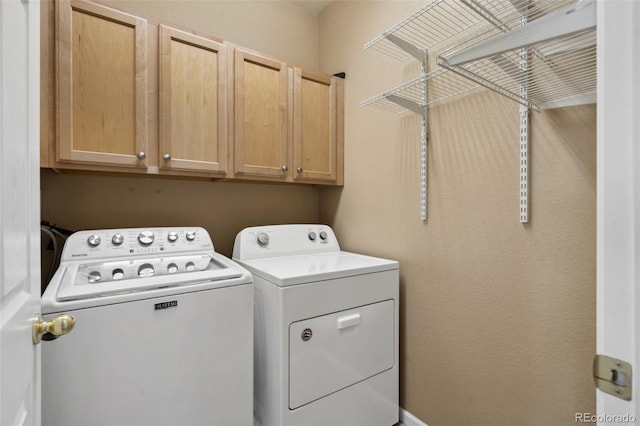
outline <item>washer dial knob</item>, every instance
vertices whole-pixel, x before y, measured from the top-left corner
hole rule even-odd
[[[146,263],[142,265],[141,265],[138,270],[138,276],[144,278],[153,276],[155,274],[155,270],[153,266],[153,265]]]
[[[93,234],[88,237],[87,241],[90,247],[97,247],[101,242],[101,238],[100,236],[96,234]]]
[[[316,240],[316,233],[312,231],[308,233],[308,236],[309,240],[314,241]]]
[[[167,236],[169,242],[173,242],[177,241],[178,237],[178,236],[177,232],[171,231],[170,233],[169,231],[168,238]]]
[[[189,241],[194,241],[196,237],[196,232],[194,231],[188,231],[186,234],[186,239]]]
[[[112,270],[112,279],[115,280],[120,280],[124,278],[124,273],[123,269],[119,268]]]
[[[261,246],[263,247],[267,245],[269,241],[269,236],[265,233],[259,233],[257,237],[257,243]]]
[[[96,283],[100,281],[102,277],[101,276],[100,272],[96,271],[90,271],[88,275],[88,282],[91,283]]]
[[[113,234],[112,241],[113,245],[118,246],[122,244],[124,240],[123,234],[117,233],[114,236]]]
[[[319,234],[321,240],[323,240],[323,241],[327,239],[327,233],[325,231],[321,231]]]
[[[142,245],[147,246],[152,244],[155,238],[153,232],[149,231],[142,231],[138,236],[138,240]]]

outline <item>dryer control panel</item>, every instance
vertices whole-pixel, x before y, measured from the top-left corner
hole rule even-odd
[[[82,261],[92,259],[127,258],[139,256],[161,255],[197,251],[214,251],[213,244],[207,231],[200,227],[181,227],[179,228],[134,228],[80,231],[73,234],[66,241],[62,255],[61,261]]]
[[[333,252],[341,251],[339,245],[332,229],[328,225],[308,224],[297,224],[293,225],[276,225],[245,228],[236,237],[234,247],[233,258],[239,260],[246,260],[300,254],[307,254]]]

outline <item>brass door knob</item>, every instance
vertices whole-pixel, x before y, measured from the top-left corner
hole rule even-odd
[[[34,345],[40,343],[43,338],[46,334],[49,334],[51,338],[44,340],[53,340],[59,336],[67,334],[74,328],[75,322],[75,318],[69,314],[61,314],[48,321],[43,320],[41,315],[39,313],[34,316],[32,331]]]

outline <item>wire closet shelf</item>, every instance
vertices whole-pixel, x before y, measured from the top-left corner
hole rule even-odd
[[[532,109],[537,110],[595,102],[596,82],[596,52],[595,1],[555,0],[532,2],[528,0],[514,1],[511,12],[499,17],[491,16],[495,24],[494,28],[441,52],[437,59],[439,65]]]
[[[419,114],[422,113],[418,109],[446,100],[475,89],[479,87],[479,85],[443,68],[442,67],[413,79],[383,93],[361,102],[360,107],[371,106],[396,113],[405,113],[411,111]],[[439,82],[441,84],[433,84],[428,91],[424,91],[424,85],[429,81]]]
[[[408,109],[388,99],[388,95],[404,96],[424,107],[468,92],[482,85],[534,110],[591,102],[595,99],[595,17],[593,26],[567,33],[563,20],[568,14],[594,1],[558,0],[433,0],[418,11],[364,45],[365,49],[373,49],[402,62],[430,50],[442,49],[437,55],[437,64],[442,67],[362,102],[360,106],[372,106],[396,112],[404,112]],[[507,45],[516,43],[516,47],[480,57],[470,55],[480,46],[501,39],[510,39]],[[416,95],[420,86],[428,83],[429,87],[428,96],[420,98]],[[521,37],[515,34],[525,25],[533,28]],[[523,67],[523,57],[528,59]]]

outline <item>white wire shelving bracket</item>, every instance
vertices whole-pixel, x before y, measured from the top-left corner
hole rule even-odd
[[[364,45],[365,49],[374,49],[400,61],[413,57],[422,63],[422,72],[419,77],[362,102],[360,106],[372,106],[398,113],[412,112],[422,116],[421,148],[421,218],[426,221],[426,180],[428,129],[428,106],[468,92],[482,86],[492,90],[520,104],[520,160],[520,222],[528,222],[529,195],[528,191],[529,169],[529,111],[578,105],[595,102],[596,86],[596,0],[433,0],[417,11]],[[427,73],[427,55],[435,46],[440,50],[436,55],[437,70]]]
[[[479,87],[480,86],[443,68],[428,72],[428,50],[445,40],[478,23],[482,20],[475,12],[469,11],[456,2],[448,0],[432,0],[421,9],[365,44],[364,48],[376,50],[402,62],[412,57],[421,63],[421,76],[362,102],[360,106],[371,106],[397,113],[413,112],[421,117],[420,163],[421,188],[420,201],[420,216],[423,221],[427,220],[428,107],[434,103],[446,100]]]
[[[399,38],[393,34],[387,34],[384,39],[405,53],[401,58],[415,57],[421,64],[420,76],[397,87],[365,101],[361,102],[360,106],[373,106],[397,113],[412,112],[421,116],[420,171],[421,178],[420,183],[421,190],[420,201],[420,217],[424,222],[427,218],[427,191],[428,121],[427,106],[429,98],[427,81],[435,76],[434,73],[427,73],[428,61],[427,52]],[[400,59],[401,55],[393,57]]]

